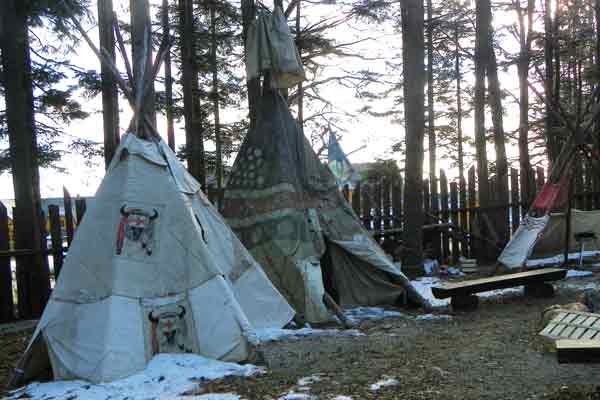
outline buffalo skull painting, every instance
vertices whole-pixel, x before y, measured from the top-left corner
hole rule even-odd
[[[116,255],[122,254],[123,250],[128,244],[142,250],[148,256],[152,255],[154,240],[154,228],[155,222],[159,215],[158,211],[154,207],[151,212],[138,208],[128,208],[124,204],[120,209],[121,219],[120,221],[116,247]]]
[[[188,353],[194,351],[187,346],[188,340],[188,331],[185,318],[186,308],[182,305],[178,305],[176,310],[159,311],[153,310],[148,313],[148,318],[151,323],[151,340],[152,354],[163,353]]]

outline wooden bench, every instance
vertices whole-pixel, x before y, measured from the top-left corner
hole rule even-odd
[[[467,310],[477,308],[478,302],[478,297],[473,294],[477,293],[525,285],[525,294],[540,297],[551,297],[554,293],[554,288],[549,282],[562,279],[566,276],[567,270],[563,269],[538,269],[535,270],[510,274],[451,283],[445,283],[439,286],[432,287],[432,293],[437,299],[451,298],[451,304],[454,309],[463,309]]]
[[[577,340],[569,339],[556,340],[556,346],[557,358],[559,363],[600,363],[600,340],[589,340],[581,339]]]

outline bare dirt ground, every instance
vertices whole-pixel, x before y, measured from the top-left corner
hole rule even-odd
[[[452,314],[452,320],[421,321],[409,318],[391,318],[383,320],[363,322],[359,328],[366,336],[356,337],[309,337],[265,344],[261,348],[268,373],[252,378],[227,378],[204,385],[204,392],[219,393],[233,392],[247,399],[277,399],[294,391],[307,393],[315,399],[333,399],[337,396],[349,396],[353,399],[541,399],[549,400],[568,399],[600,399],[600,365],[559,365],[545,342],[538,337],[540,312],[549,305],[573,302],[578,291],[569,287],[578,280],[570,279],[568,284],[558,289],[555,297],[550,299],[527,298],[520,294],[493,300],[482,299],[478,311],[466,313],[441,312]],[[0,333],[0,381],[6,382],[32,331],[27,330],[16,333]],[[398,385],[384,387],[376,391],[370,389],[371,384],[386,378],[395,378]],[[318,381],[302,388],[297,383],[300,378],[317,375]],[[581,279],[587,284],[593,281],[600,283],[600,274],[594,277]]]

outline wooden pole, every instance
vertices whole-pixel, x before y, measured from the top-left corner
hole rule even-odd
[[[572,210],[573,194],[574,186],[570,181],[569,185],[568,196],[568,202],[567,211],[565,219],[565,245],[563,253],[563,267],[568,267],[569,243],[570,245],[571,227]]]

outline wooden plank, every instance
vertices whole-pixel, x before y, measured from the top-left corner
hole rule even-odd
[[[455,225],[458,225],[459,221],[458,220],[458,186],[456,182],[450,182],[450,222]],[[452,256],[453,262],[457,262],[459,258],[460,254],[460,250],[459,241],[456,236],[452,236]]]
[[[580,339],[585,340],[594,338],[599,332],[599,331],[591,329],[588,329],[581,337]]]
[[[467,203],[467,197],[466,182],[464,177],[459,177],[459,206],[461,210],[459,213],[459,218],[460,222],[459,226],[462,234],[461,247],[461,251],[464,256],[467,257],[469,253],[468,244],[468,237],[463,233],[468,232],[468,214],[466,210],[468,206]]]
[[[582,210],[586,209],[585,208],[585,203],[583,194],[584,190],[583,169],[581,163],[578,159],[577,161],[575,161],[576,165],[575,180],[574,179],[575,184],[574,193],[575,193],[574,198],[574,208]]]
[[[363,224],[367,230],[371,230],[371,224],[372,220],[371,213],[371,200],[370,189],[371,189],[369,184],[364,184],[361,191],[362,195],[362,201],[361,199],[362,207],[362,212]]]
[[[383,229],[388,229],[392,228],[391,213],[391,182],[385,179],[382,182],[382,205],[383,225]]]
[[[49,208],[50,232],[51,237],[52,249],[51,249],[53,257],[54,273],[55,280],[57,280],[61,270],[63,263],[63,248],[61,228],[59,207],[55,205],[50,205]]]
[[[76,215],[77,221],[77,225],[78,227],[81,223],[83,218],[86,211],[86,200],[83,198],[79,198],[78,196],[75,201]]]
[[[594,206],[594,197],[592,193],[593,189],[592,177],[593,173],[592,169],[589,163],[586,163],[585,169],[584,180],[584,186],[587,193],[585,197],[585,210],[592,210]]]
[[[431,222],[431,216],[430,218],[431,210],[431,197],[430,193],[429,180],[424,178],[423,183],[423,207],[425,216],[424,219],[425,224],[427,224]]]
[[[573,339],[578,339],[588,330],[584,327],[577,327],[579,328],[575,328],[575,330],[571,333],[570,337]]]
[[[361,212],[361,187],[360,182],[357,182],[352,193],[352,207],[356,215],[360,218]]]
[[[430,219],[431,223],[435,223],[439,222],[440,211],[439,192],[439,181],[436,176],[434,179],[429,181],[430,205],[430,213],[435,218]],[[433,256],[435,259],[439,259],[441,252],[441,239],[442,237],[441,232],[436,231],[432,231],[430,234],[431,245],[433,250]]]
[[[350,199],[349,192],[350,194],[349,187],[347,184],[345,184],[342,189],[342,194],[345,200],[348,202]]]
[[[512,167],[510,174],[511,196],[511,228],[512,234],[518,229],[520,222],[521,215],[519,205],[519,181],[518,170]]]
[[[0,258],[0,322],[5,322],[14,320],[15,317],[14,312],[13,289],[12,273],[10,263],[10,257],[5,256]],[[10,242],[8,222],[8,215],[6,207],[0,201],[0,251],[7,251],[10,246]]]
[[[440,177],[439,181],[440,187],[440,201],[441,219],[442,223],[449,223],[449,202],[448,183],[446,175],[444,170],[440,170]],[[444,261],[450,257],[450,253],[449,236],[446,232],[442,236],[442,256]]]
[[[67,236],[67,243],[69,247],[73,239],[74,233],[74,226],[72,206],[72,200],[70,195],[67,189],[63,187],[65,219],[65,228]]]
[[[454,296],[463,296],[475,293],[524,285],[526,284],[539,283],[563,279],[566,275],[567,270],[563,269],[552,269],[548,268],[516,273],[459,282],[455,282],[445,283],[439,286],[432,287],[432,292],[436,298],[442,299]]]
[[[578,340],[562,339],[556,341],[556,347],[558,362],[561,363],[596,363],[600,362],[600,341],[594,340]]]
[[[475,225],[477,200],[476,195],[476,187],[475,168],[471,167],[468,172],[468,203],[469,207],[468,218],[468,229],[470,233],[474,232]],[[469,251],[468,258],[477,258],[478,252],[477,245],[476,241],[472,235],[471,235],[469,243]]]
[[[382,230],[382,197],[381,182],[379,181],[374,184],[373,191],[373,204],[372,206],[374,210],[374,230]]]
[[[536,187],[538,194],[543,186],[544,186],[545,182],[545,172],[543,168],[544,167],[537,166],[536,169]]]

